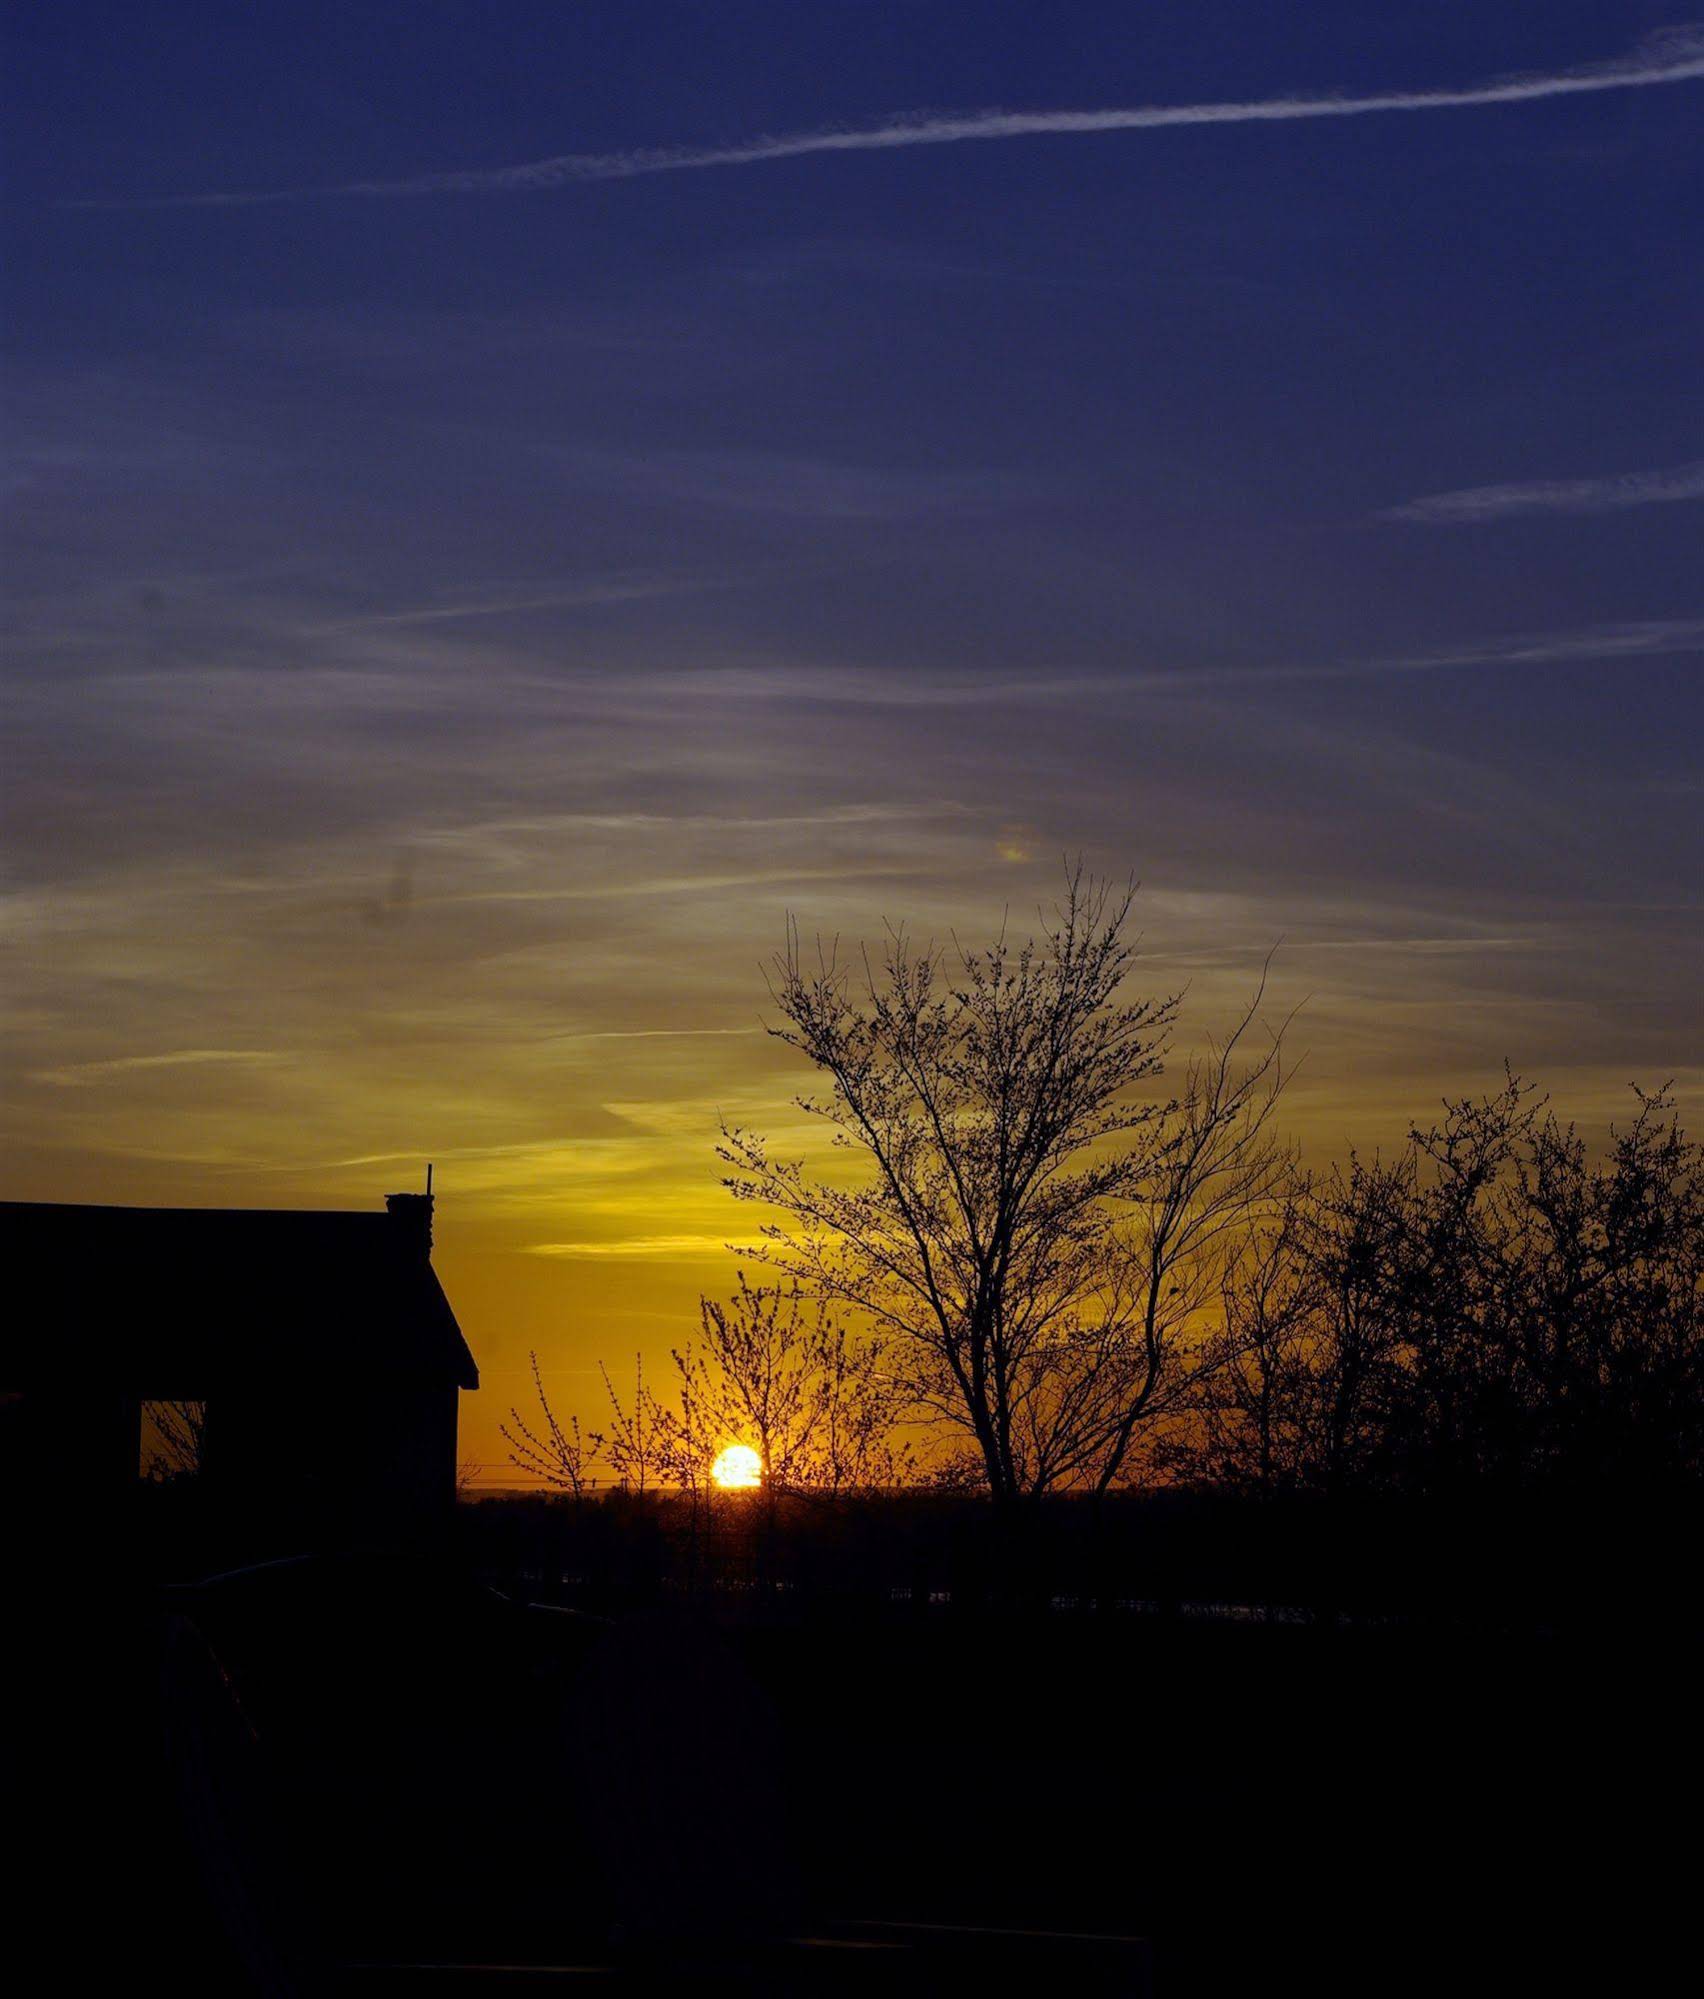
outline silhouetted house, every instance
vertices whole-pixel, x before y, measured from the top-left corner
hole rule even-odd
[[[167,1209],[0,1203],[0,1247],[8,1304],[0,1356],[7,1433],[42,1475],[60,1481],[134,1483],[138,1469],[143,1401],[204,1404],[202,1472],[209,1498],[303,1536],[407,1535],[442,1515],[454,1499],[459,1391],[478,1387],[478,1371],[431,1263],[432,1196],[390,1195],[384,1212]]]

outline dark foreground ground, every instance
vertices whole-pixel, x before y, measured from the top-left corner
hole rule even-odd
[[[530,1605],[459,1564],[342,1558],[263,1568],[202,1590],[89,1586],[27,1602],[12,1647],[27,1670],[10,1708],[12,1753],[48,1781],[12,1794],[25,1862],[13,1875],[11,1935],[46,1947],[35,1991],[115,1989],[145,1977],[176,1993],[496,1993],[605,1988],[692,1992],[1629,1993],[1668,1991],[1695,1954],[1699,1645],[1674,1616],[1510,1628],[1458,1620],[1262,1621],[1152,1600],[1020,1610],[740,1589],[582,1609]]]
[[[1573,1640],[1082,1619],[1033,1625],[766,1634],[751,1656],[787,1720],[799,1796],[821,1802],[809,1821],[817,1892],[843,1908],[900,1917],[1138,1934],[1151,1939],[1158,1991],[1658,1991],[1665,1948],[1690,1920],[1696,1878],[1686,1825],[1697,1811],[1696,1657]],[[837,1688],[847,1713],[838,1726],[812,1689]]]

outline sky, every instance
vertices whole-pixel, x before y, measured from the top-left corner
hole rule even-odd
[[[666,1360],[750,1222],[717,1184],[717,1117],[802,1137],[792,1056],[765,1035],[764,965],[793,913],[806,935],[985,935],[1052,898],[1067,854],[1140,883],[1141,982],[1186,993],[1183,1043],[1227,1020],[1274,944],[1273,1011],[1300,1004],[1289,1122],[1313,1159],[1395,1140],[1446,1093],[1491,1087],[1509,1059],[1599,1132],[1638,1079],[1704,1110],[1699,902],[1704,530],[1704,26],[1651,4],[1333,5],[555,4],[60,5],[11,19],[3,160],[5,609],[0,768],[5,877],[0,1196],[165,1204],[367,1207],[435,1165],[440,1269],[485,1376],[464,1412],[464,1454],[497,1478],[531,1347],[561,1408],[597,1413],[596,1358]]]

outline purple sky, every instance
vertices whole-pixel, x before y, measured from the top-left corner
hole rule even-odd
[[[873,936],[887,917],[975,934],[1050,895],[1064,852],[1139,877],[1152,981],[1190,984],[1190,1031],[1222,1019],[1277,939],[1276,1003],[1307,999],[1292,1122],[1314,1149],[1394,1138],[1445,1089],[1489,1085],[1507,1055],[1589,1124],[1609,1117],[1629,1080],[1677,1078],[1698,1122],[1704,418],[1699,399],[1704,34],[1647,5],[1003,6],[91,6],[69,1],[11,26],[6,139],[5,1192],[37,1197],[365,1205],[437,1159],[447,1273],[499,1402],[530,1343],[575,1380],[593,1353],[667,1347],[698,1289],[729,1281],[710,1143],[718,1108],[784,1133],[792,1070],[758,1030],[762,959],[784,922]]]

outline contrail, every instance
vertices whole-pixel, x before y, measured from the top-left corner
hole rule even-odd
[[[986,111],[898,117],[873,126],[772,135],[721,147],[644,149],[602,154],[571,153],[507,167],[443,172],[412,178],[271,191],[225,192],[141,200],[80,201],[68,205],[80,207],[241,206],[324,197],[399,197],[462,192],[528,191],[659,174],[751,165],[819,154],[860,152],[1039,136],[1071,136],[1176,127],[1266,123],[1479,107],[1686,82],[1704,78],[1704,23],[1659,30],[1624,55],[1559,72],[1522,74],[1451,89],[1301,96],[1213,103],[1031,112]]]
[[[1587,515],[1657,504],[1681,502],[1704,497],[1704,460],[1660,471],[1609,476],[1521,482],[1458,490],[1425,496],[1381,512],[1379,519],[1436,526],[1456,526],[1531,514]]]

